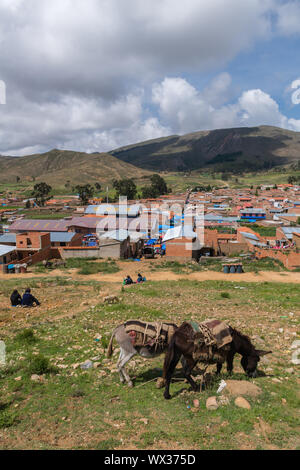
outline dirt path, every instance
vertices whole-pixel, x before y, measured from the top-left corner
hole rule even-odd
[[[135,282],[139,272],[149,280],[158,281],[187,279],[201,281],[214,280],[221,281],[244,282],[279,282],[300,284],[300,272],[284,272],[260,271],[257,273],[251,272],[240,274],[224,274],[223,272],[209,271],[205,271],[189,273],[181,273],[177,274],[171,271],[163,270],[151,271],[152,266],[149,261],[135,262],[137,263],[119,262],[117,263],[120,269],[119,272],[112,274],[105,274],[99,273],[91,275],[79,275],[76,268],[66,271],[58,269],[44,273],[46,274],[29,272],[25,274],[9,274],[11,275],[0,274],[0,279],[7,280],[15,278],[18,279],[52,277],[62,276],[71,278],[75,280],[87,281],[91,280],[115,283],[122,283],[123,279],[129,274]]]

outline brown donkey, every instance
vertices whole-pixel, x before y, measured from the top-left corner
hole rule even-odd
[[[228,373],[232,373],[233,367],[233,360],[236,353],[242,355],[241,364],[246,374],[250,377],[255,377],[257,373],[257,365],[261,356],[271,353],[273,351],[267,351],[257,350],[251,342],[249,337],[241,333],[233,328],[228,326],[232,339],[227,348],[223,353],[215,355],[209,359],[202,360],[201,356],[201,352],[205,358],[209,357],[208,351],[208,347],[203,345],[195,351],[195,333],[192,327],[188,322],[184,322],[175,332],[172,338],[165,357],[163,375],[165,382],[165,386],[164,399],[170,399],[171,397],[169,390],[171,379],[177,365],[182,355],[184,364],[183,371],[184,375],[192,387],[196,392],[199,388],[190,375],[197,362],[205,362],[209,364],[217,363],[217,372],[219,375],[223,364],[226,360]],[[197,351],[197,356],[194,355]]]

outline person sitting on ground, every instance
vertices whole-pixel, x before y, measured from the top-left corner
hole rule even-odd
[[[140,273],[138,274],[137,283],[145,282],[146,280],[145,276],[144,278]]]
[[[24,307],[28,307],[39,306],[40,304],[40,303],[31,293],[31,291],[29,287],[25,292],[22,299],[22,306]]]
[[[133,284],[133,282],[132,278],[128,275],[125,279],[124,281],[124,285],[128,285]]]
[[[18,291],[16,290],[15,289],[11,295],[10,299],[12,307],[16,307],[21,306],[22,302],[22,298]]]

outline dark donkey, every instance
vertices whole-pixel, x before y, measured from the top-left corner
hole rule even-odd
[[[184,322],[175,332],[172,338],[165,357],[163,375],[165,382],[165,389],[164,396],[166,400],[171,398],[169,390],[171,379],[177,365],[182,355],[184,360],[183,374],[192,387],[196,392],[199,388],[190,375],[197,362],[205,362],[209,364],[217,363],[217,375],[221,372],[223,362],[227,362],[227,369],[228,373],[232,373],[233,367],[233,360],[236,353],[242,355],[241,364],[246,374],[250,377],[255,377],[257,373],[257,365],[261,356],[271,353],[273,351],[267,351],[257,350],[251,342],[249,337],[241,333],[232,327],[228,326],[232,339],[227,348],[222,354],[216,354],[215,357],[204,361],[201,358],[201,352],[205,358],[208,350],[207,346],[201,347],[198,358],[193,357],[195,352],[194,335],[194,331],[192,327],[188,322]]]

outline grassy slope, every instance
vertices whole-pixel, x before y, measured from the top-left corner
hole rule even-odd
[[[5,183],[14,183],[18,175],[21,179],[21,184],[25,181],[32,181],[32,177],[35,177],[35,182],[44,181],[57,187],[65,184],[67,180],[71,180],[71,184],[78,184],[96,182],[107,182],[124,177],[133,177],[136,179],[142,178],[150,173],[144,170],[138,169],[129,164],[123,162],[108,154],[88,154],[80,152],[53,150],[41,155],[34,155],[17,158],[0,158],[0,182]]]
[[[234,289],[232,282],[199,282],[189,281],[149,283],[126,290],[121,296],[121,303],[110,306],[94,304],[72,318],[53,320],[56,316],[65,312],[72,313],[72,305],[80,293],[80,300],[94,297],[105,288],[104,284],[94,282],[76,283],[65,278],[40,279],[16,281],[8,280],[2,283],[2,294],[7,295],[13,287],[21,288],[31,283],[37,296],[50,302],[58,287],[66,307],[53,305],[47,312],[37,311],[35,318],[26,322],[27,326],[32,325],[37,342],[32,344],[15,340],[25,325],[18,314],[15,322],[2,327],[1,336],[7,343],[9,367],[0,373],[1,400],[0,413],[0,448],[54,449],[58,448],[107,449],[236,449],[299,448],[298,420],[299,396],[296,376],[285,371],[290,367],[291,345],[295,338],[292,333],[299,331],[299,318],[296,313],[300,303],[300,292],[294,285],[263,283],[252,284],[238,283],[244,289]],[[146,320],[171,319],[181,322],[189,317],[199,321],[210,316],[223,319],[247,334],[260,336],[259,344],[253,341],[260,348],[274,350],[259,367],[266,373],[253,381],[264,391],[258,400],[249,399],[252,406],[250,411],[237,408],[232,403],[213,412],[205,409],[206,398],[215,394],[220,380],[213,379],[209,389],[201,393],[189,393],[187,384],[177,381],[171,387],[172,401],[164,401],[161,390],[156,389],[153,382],[146,382],[161,375],[162,357],[151,361],[135,358],[128,367],[131,376],[135,376],[135,388],[131,390],[121,385],[115,368],[117,351],[112,361],[105,359],[104,350],[112,329],[127,318],[142,318]],[[34,383],[30,380],[29,357],[35,354],[41,354],[48,358],[53,366],[59,367],[59,374],[46,376],[46,383]],[[99,355],[100,368],[86,371],[73,368],[73,364],[82,362]],[[233,379],[245,379],[236,358]],[[188,408],[196,397],[201,401],[199,411]],[[97,334],[103,335],[100,343],[94,340]],[[222,297],[222,292],[228,292],[229,298]],[[283,327],[284,333],[278,331]]]

